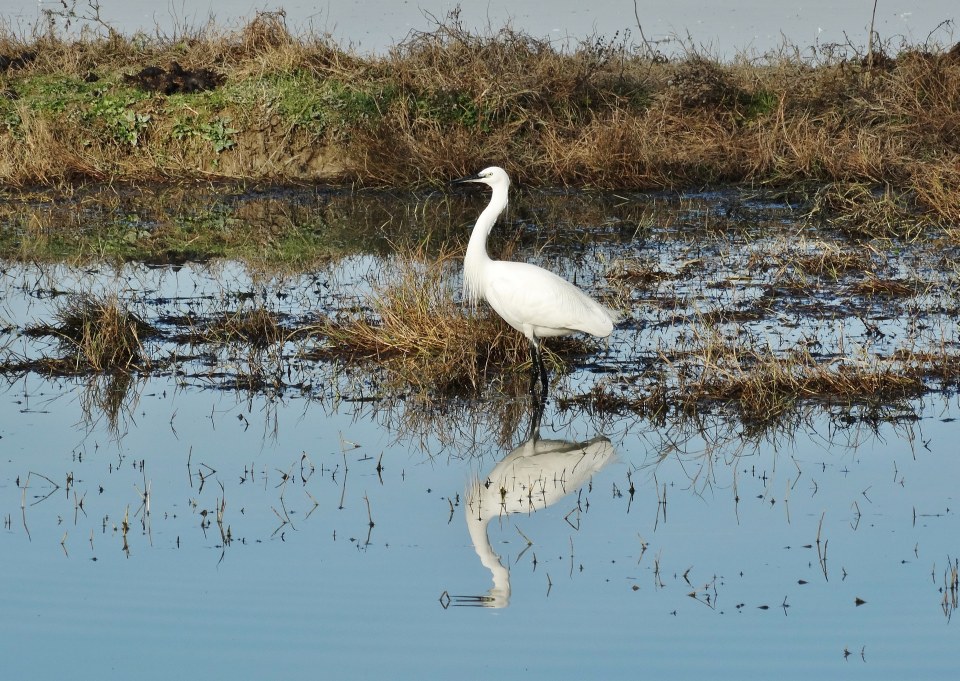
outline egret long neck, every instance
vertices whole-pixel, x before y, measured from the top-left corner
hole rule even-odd
[[[485,265],[490,259],[486,249],[487,238],[498,217],[506,207],[508,202],[508,190],[506,186],[494,186],[490,202],[478,218],[469,241],[464,261],[464,296],[467,302],[474,304],[483,296],[483,281],[482,272]]]
[[[469,533],[476,552],[483,566],[490,570],[493,580],[493,586],[489,592],[490,599],[489,606],[498,608],[507,606],[511,595],[510,574],[508,569],[504,567],[498,555],[494,550],[490,542],[487,529],[490,521],[489,515],[482,519],[477,516],[478,511],[486,513],[488,509],[473,508],[468,503],[467,510],[467,524]]]

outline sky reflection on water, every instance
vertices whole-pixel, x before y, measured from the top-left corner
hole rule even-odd
[[[503,397],[426,406],[409,397],[372,401],[336,370],[285,346],[268,360],[290,368],[280,389],[243,390],[244,354],[229,346],[202,349],[148,378],[45,379],[32,372],[8,379],[0,396],[0,538],[5,676],[21,678],[287,677],[408,678],[498,675],[530,677],[807,678],[812,672],[847,678],[930,677],[952,673],[956,598],[949,576],[958,556],[956,394],[948,388],[888,409],[802,405],[773,430],[757,431],[720,407],[658,421],[548,406],[534,444],[527,400]],[[922,280],[921,294],[881,301],[849,293],[849,285],[808,274],[804,288],[784,288],[780,268],[796,253],[846,253],[852,246],[818,234],[781,243],[783,208],[758,204],[740,229],[703,231],[716,195],[682,199],[665,220],[637,196],[623,216],[594,196],[584,213],[556,207],[573,225],[533,255],[528,244],[515,254],[577,276],[582,286],[623,287],[637,318],[623,325],[591,366],[559,378],[555,396],[584,394],[597,382],[637,374],[664,348],[696,336],[712,313],[744,312],[715,323],[720,332],[749,333],[783,352],[803,339],[818,347],[817,361],[833,361],[842,342],[882,356],[929,334],[956,343],[955,286],[950,274],[929,268],[924,248],[880,263],[890,277]],[[143,265],[69,267],[9,264],[4,271],[0,344],[15,355],[34,359],[52,346],[20,333],[31,324],[49,320],[64,292],[114,292],[161,330],[152,355],[175,352],[177,325],[191,312],[196,323],[253,302],[292,318],[352,308],[383,269],[372,256],[356,255],[309,273],[264,276],[229,262],[154,270]],[[612,253],[661,277],[647,287],[597,279],[616,266]],[[519,206],[503,234],[536,232],[538,219]],[[541,457],[559,449],[576,459],[549,467]],[[487,513],[474,516],[469,497],[481,492]],[[572,255],[564,239],[586,242],[586,255]],[[756,214],[777,223],[769,231]]]
[[[15,678],[47,678],[65,671],[158,679],[174,672],[254,677],[316,673],[401,678],[486,670],[540,677],[562,674],[705,674],[728,679],[769,672],[795,679],[815,670],[866,678],[949,672],[954,625],[942,607],[944,574],[957,555],[955,406],[936,398],[921,406],[921,420],[836,431],[819,415],[789,435],[738,454],[727,444],[714,451],[694,439],[658,464],[654,463],[669,434],[640,423],[605,423],[616,457],[575,492],[536,512],[512,514],[487,528],[491,546],[510,573],[510,606],[499,611],[443,607],[442,594],[481,594],[491,587],[491,571],[478,559],[465,518],[471,479],[486,480],[505,452],[480,440],[441,445],[383,428],[367,413],[294,400],[281,404],[210,391],[182,390],[159,379],[146,382],[119,442],[100,426],[85,434],[77,383],[26,378],[4,391],[0,419],[3,450],[0,489],[6,615],[0,636],[13,651],[5,666]],[[552,433],[562,418],[548,410],[543,436],[580,442],[599,435],[596,425],[579,416]],[[215,514],[224,500],[222,521],[233,540],[225,547]],[[141,492],[150,487],[150,518],[144,519]],[[123,517],[130,523],[124,552]]]

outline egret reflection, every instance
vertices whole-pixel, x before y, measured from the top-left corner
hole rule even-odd
[[[580,442],[540,438],[536,424],[531,430],[533,434],[504,458],[485,476],[472,481],[466,494],[465,515],[470,537],[481,562],[492,574],[493,586],[485,596],[450,596],[451,604],[502,608],[509,604],[511,592],[509,571],[491,545],[488,534],[488,525],[493,521],[501,522],[510,514],[524,513],[529,514],[552,505],[577,490],[614,458],[614,448],[609,439],[603,436]]]

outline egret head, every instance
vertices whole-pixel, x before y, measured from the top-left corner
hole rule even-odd
[[[490,166],[473,175],[457,179],[452,182],[457,183],[482,183],[494,188],[500,186],[507,188],[510,184],[510,179],[506,172],[501,168],[497,166]]]

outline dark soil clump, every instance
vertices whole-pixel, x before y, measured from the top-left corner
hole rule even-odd
[[[226,79],[224,75],[207,68],[191,69],[184,69],[177,61],[172,61],[168,69],[157,66],[149,66],[132,75],[128,74],[123,77],[125,82],[147,91],[161,93],[165,95],[193,93],[215,89],[223,84]]]
[[[14,55],[0,55],[0,72],[19,69],[23,68],[36,59],[37,55],[35,51],[27,50]]]

